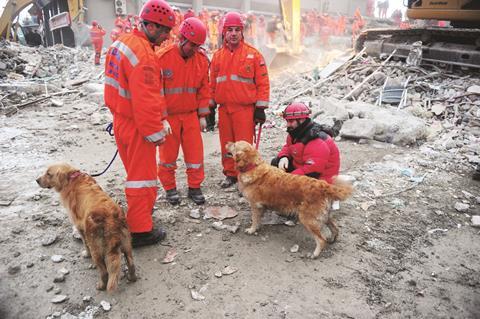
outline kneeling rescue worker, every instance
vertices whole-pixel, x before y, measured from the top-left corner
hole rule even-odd
[[[165,190],[168,202],[173,205],[179,204],[180,198],[176,185],[175,172],[177,167],[176,163],[181,145],[183,151],[188,182],[188,197],[199,205],[206,203],[200,187],[204,179],[203,146],[201,131],[205,131],[207,124],[205,118],[209,113],[210,90],[208,80],[209,61],[205,54],[200,47],[205,42],[207,33],[206,27],[198,18],[190,17],[183,21],[180,27],[179,41],[157,52],[160,67],[162,71],[163,91],[167,105],[167,120],[171,129],[171,135],[166,136],[166,142],[159,149],[158,176]]]
[[[288,134],[286,142],[276,158],[273,159],[271,164],[278,167],[284,171],[299,175],[305,175],[313,178],[325,180],[329,183],[333,183],[333,177],[338,175],[340,166],[340,153],[332,137],[333,133],[332,131],[323,127],[310,119],[310,110],[304,103],[295,102],[286,107],[283,113],[283,117],[287,123],[287,130]]]
[[[164,98],[161,94],[160,72],[154,50],[154,45],[159,45],[168,38],[170,30],[175,24],[175,17],[172,9],[167,3],[161,0],[149,0],[144,4],[139,15],[141,20],[138,27],[134,29],[132,33],[125,34],[112,44],[108,51],[105,69],[105,103],[113,114],[113,125],[117,147],[127,175],[125,186],[125,192],[128,206],[127,215],[127,223],[132,236],[132,243],[133,247],[155,244],[164,238],[166,234],[164,230],[153,227],[152,215],[158,187],[156,158],[156,147],[165,142],[167,132],[162,122],[166,113],[166,107]]]

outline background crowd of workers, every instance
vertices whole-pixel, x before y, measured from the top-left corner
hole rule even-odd
[[[179,149],[182,146],[187,173],[188,197],[199,205],[206,202],[200,187],[204,179],[204,159],[201,132],[207,125],[206,117],[218,107],[218,125],[224,180],[220,186],[226,188],[236,184],[238,172],[225,149],[226,143],[244,140],[253,144],[256,123],[262,125],[266,119],[265,110],[268,106],[270,89],[268,73],[264,58],[258,50],[244,41],[246,31],[245,22],[239,13],[229,11],[224,17],[221,30],[223,44],[213,55],[210,65],[207,57],[201,46],[207,38],[207,27],[198,17],[186,17],[178,27],[178,35],[175,41],[168,41],[171,32],[177,25],[175,12],[164,0],[150,0],[145,3],[131,32],[122,33],[108,50],[105,65],[105,103],[112,113],[116,144],[126,172],[125,192],[128,206],[127,223],[132,236],[132,245],[136,247],[156,243],[165,237],[165,231],[153,225],[152,214],[157,195],[158,179],[164,188],[168,202],[174,206],[181,200],[176,187],[175,172]],[[338,150],[330,136],[318,131],[309,118],[308,108],[302,104],[299,118],[295,103],[286,108],[284,116],[290,136],[279,157],[285,171],[290,164],[296,169],[291,173],[314,177],[331,182],[331,176],[338,174],[339,162]],[[288,149],[307,149],[301,158]],[[315,150],[318,145],[322,145],[320,153]],[[158,165],[156,159],[158,152],[159,158]]]
[[[303,13],[301,17],[301,39],[303,42],[306,37],[317,39],[324,46],[328,45],[330,36],[347,36],[351,35],[356,36],[365,25],[364,19],[357,8],[353,17],[348,17],[344,15],[330,15],[325,13],[321,13],[315,9]],[[208,53],[212,53],[223,45],[223,37],[222,33],[225,17],[227,12],[220,10],[212,10],[204,9],[197,13],[190,9],[183,12],[178,7],[172,7],[175,18],[175,24],[171,30],[169,39],[164,42],[161,46],[165,47],[177,42],[180,36],[180,26],[184,20],[191,17],[195,17],[202,21],[206,29],[206,36],[204,48]],[[258,48],[267,45],[283,44],[286,37],[281,19],[275,15],[268,17],[250,12],[240,15],[244,26],[243,35],[246,42]],[[140,23],[140,16],[129,14],[122,16],[118,16],[115,20],[113,29],[109,32],[112,43],[119,38],[120,35],[131,32]]]

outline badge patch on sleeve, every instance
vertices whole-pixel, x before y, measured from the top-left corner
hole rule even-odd
[[[164,78],[167,79],[171,79],[173,76],[173,71],[170,69],[163,69],[162,72]]]
[[[153,85],[155,82],[155,78],[154,73],[155,75],[154,69],[150,66],[143,66],[144,79],[144,83],[148,85]]]

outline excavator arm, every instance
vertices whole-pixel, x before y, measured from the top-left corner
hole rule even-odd
[[[0,36],[8,39],[10,36],[10,31],[13,21],[23,9],[34,2],[31,0],[8,0],[0,17]]]

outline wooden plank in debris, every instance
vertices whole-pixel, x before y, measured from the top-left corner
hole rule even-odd
[[[68,87],[66,88],[78,86],[91,80],[88,78],[78,78],[80,79],[76,79],[68,81],[63,85],[63,87]]]
[[[397,49],[396,49],[394,50],[393,50],[389,57],[373,72],[368,76],[358,85],[346,95],[343,99],[347,99],[350,97],[360,88],[375,74],[381,69],[385,66],[386,63],[390,60],[392,56],[396,53]]]

